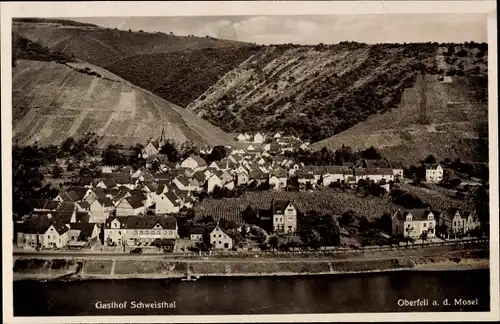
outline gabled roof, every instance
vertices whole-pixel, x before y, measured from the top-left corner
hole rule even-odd
[[[408,209],[406,210],[398,210],[398,212],[396,212],[396,215],[397,219],[402,221],[406,220],[406,216],[409,214],[413,215],[412,221],[424,221],[428,219],[428,215],[433,212],[429,209]]]
[[[195,226],[190,229],[190,234],[204,234],[206,232],[206,228],[199,226]]]
[[[153,229],[158,224],[164,229],[176,230],[176,218],[172,217],[161,216],[155,215],[149,216],[133,216],[117,217],[108,219],[105,224],[106,228],[110,228],[110,225],[113,220],[116,219],[122,224],[124,228],[131,229]]]
[[[273,200],[271,204],[272,204],[271,209],[274,215],[275,214],[284,214],[285,209],[291,204],[291,201],[289,200]]]
[[[133,209],[144,207],[143,199],[145,198],[136,195],[125,198],[125,199],[130,205]]]
[[[432,164],[424,164],[426,169],[429,170],[436,170],[440,165],[436,163]]]
[[[90,208],[90,204],[86,201],[82,201],[84,202],[77,202],[77,204],[78,204],[80,208],[84,209],[88,209]]]
[[[163,194],[172,204],[177,205],[178,205],[177,203],[179,199],[172,191],[168,191],[170,192],[163,193]]]
[[[267,175],[264,173],[259,169],[251,169],[249,173],[249,179],[253,179],[258,180],[263,179],[267,179]]]
[[[204,182],[206,179],[205,173],[201,171],[199,171],[195,172],[192,176],[192,177],[200,182]]]
[[[106,179],[112,179],[117,185],[122,184],[129,184],[131,180],[130,174],[127,172],[112,172],[110,173],[103,173],[102,175],[103,181],[106,177]]]
[[[103,184],[107,187],[105,188],[113,188],[117,186],[116,182],[111,178],[105,178],[103,179],[102,180]]]
[[[188,158],[192,158],[197,164],[197,165],[201,167],[202,166],[206,166],[207,164],[205,160],[198,155],[192,155]]]
[[[269,177],[275,176],[279,178],[286,178],[287,176],[287,171],[284,169],[281,168],[277,169],[273,169],[269,170]]]
[[[107,207],[114,207],[113,201],[108,197],[99,197],[95,200],[98,201],[102,206]]]
[[[175,179],[178,181],[184,186],[189,186],[190,182],[189,184],[189,179],[184,176],[179,176]]]

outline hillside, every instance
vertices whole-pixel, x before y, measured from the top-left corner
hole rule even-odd
[[[472,162],[488,162],[488,113],[486,77],[453,77],[443,82],[436,76],[419,76],[415,85],[405,91],[400,104],[398,108],[383,114],[375,115],[347,130],[330,138],[313,144],[312,149],[319,149],[326,147],[333,150],[345,145],[351,146],[354,150],[358,150],[373,146],[379,149],[393,164],[406,166],[418,163],[430,154],[434,155],[439,161],[447,158],[454,159],[458,157],[463,161]]]
[[[13,33],[39,43],[54,51],[72,55],[79,59],[101,67],[134,55],[158,53],[166,53],[182,51],[198,50],[206,48],[218,48],[248,46],[248,44],[234,41],[223,40],[207,37],[181,36],[159,32],[155,33],[127,31],[115,29],[104,28],[93,25],[63,20],[22,18],[13,20]],[[125,75],[120,76],[127,79]]]
[[[228,73],[196,100],[186,107],[228,132],[259,131],[282,131],[301,136],[315,142],[346,130],[373,115],[386,112],[397,107],[405,89],[412,87],[420,71],[427,74],[472,75],[485,75],[487,68],[487,44],[441,45],[434,43],[410,44],[387,44],[371,45],[355,43],[341,43],[336,45],[296,46],[291,44],[265,47]]]
[[[87,63],[62,63],[21,59],[17,61],[13,71],[13,112],[13,140],[23,144],[32,144],[36,141],[40,144],[58,144],[69,136],[77,137],[91,132],[101,136],[100,147],[112,143],[119,143],[125,145],[145,144],[149,139],[159,137],[163,126],[167,136],[181,143],[189,140],[198,143],[206,143],[212,145],[231,143],[231,138],[219,129],[185,110],[125,81],[117,76],[105,70]]]
[[[104,66],[108,70],[143,88],[151,91],[157,95],[183,107],[188,105],[202,94],[228,72],[251,56],[259,51],[260,46],[209,48],[187,51],[186,50],[168,53],[141,54],[129,57]]]

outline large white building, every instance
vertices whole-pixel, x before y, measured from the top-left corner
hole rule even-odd
[[[392,217],[392,229],[393,235],[407,237],[418,238],[425,232],[427,233],[427,237],[431,238],[435,236],[436,221],[434,213],[428,209],[410,209],[408,210],[398,210]]]

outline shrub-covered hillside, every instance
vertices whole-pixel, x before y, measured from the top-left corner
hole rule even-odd
[[[70,54],[55,52],[46,47],[22,37],[16,36],[18,35],[13,35],[12,40],[12,66],[15,66],[17,60],[22,59],[34,60],[43,61],[52,61],[60,63],[76,62],[75,57]]]
[[[188,108],[229,132],[237,132],[261,130],[268,131],[282,131],[295,134],[313,141],[321,140],[343,131],[365,120],[372,115],[385,112],[398,106],[404,89],[411,87],[419,74],[484,75],[487,69],[485,44],[473,44],[448,46],[435,43],[411,44],[390,44],[370,45],[354,43],[341,43],[333,46],[299,46],[287,45],[266,47],[226,75],[195,101]],[[456,51],[448,52],[451,47]]]
[[[106,69],[125,78],[129,81],[141,87],[149,90],[161,97],[166,98],[171,102],[184,107],[196,99],[211,86],[231,70],[259,51],[260,46],[251,46],[247,47],[237,46],[239,47],[207,48],[196,50],[167,53],[161,53],[145,54],[132,56],[105,66]]]

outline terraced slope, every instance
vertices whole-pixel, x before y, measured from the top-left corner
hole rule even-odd
[[[488,110],[486,90],[487,77],[451,77],[450,80],[440,81],[437,76],[417,77],[415,85],[404,92],[401,102],[398,108],[383,114],[375,115],[345,131],[330,138],[313,144],[312,149],[320,149],[324,147],[331,149],[337,149],[344,145],[350,146],[357,150],[363,149],[373,146],[380,149],[383,154],[394,164],[411,165],[420,161],[430,154],[434,155],[438,160],[459,158],[463,161],[472,162],[488,162]]]
[[[36,141],[41,144],[58,144],[69,136],[78,136],[87,133],[95,133],[104,137],[99,145],[104,146],[110,143],[120,143],[124,145],[133,145],[146,142],[151,138],[158,138],[164,125],[167,136],[181,143],[189,140],[198,143],[205,143],[211,145],[232,144],[231,138],[219,129],[179,107],[127,82],[108,71],[86,63],[69,63],[65,64],[28,60],[18,60],[13,70],[13,139],[22,144],[31,144]]]

